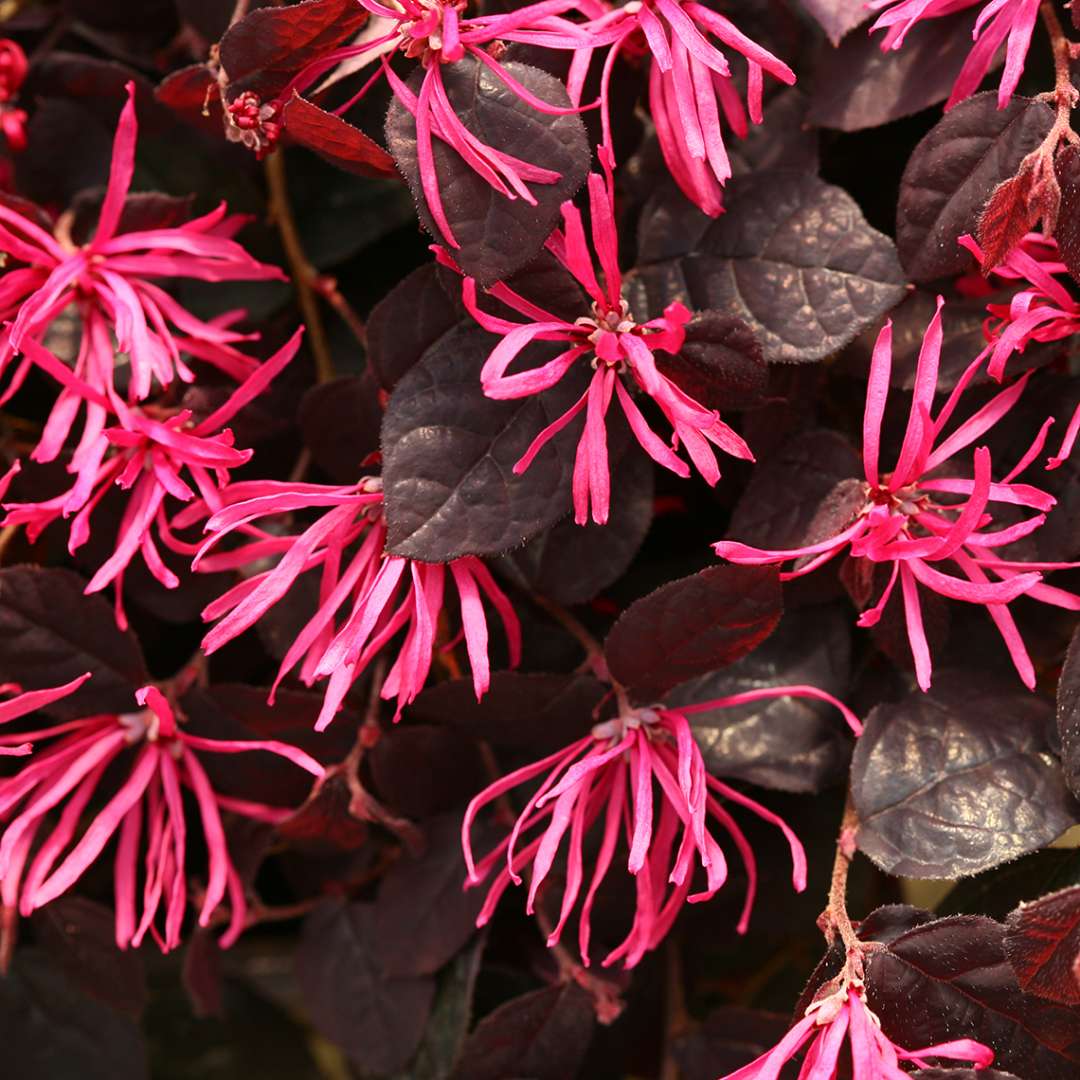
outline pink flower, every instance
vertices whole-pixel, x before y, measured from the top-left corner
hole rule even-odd
[[[983,4],[972,29],[974,44],[955,82],[946,106],[946,110],[975,93],[988,72],[1001,45],[1007,41],[1005,63],[998,91],[998,108],[1005,108],[1015,91],[1023,70],[1041,0],[936,0],[870,0],[867,6],[875,11],[885,9],[870,30],[886,30],[881,46],[882,50],[899,49],[910,29],[920,21],[949,15],[977,4]]]
[[[88,422],[68,468],[77,477],[70,490],[38,503],[4,503],[6,525],[25,525],[31,543],[53,521],[74,516],[69,533],[68,549],[73,554],[90,536],[92,513],[114,484],[131,493],[121,520],[113,554],[98,568],[85,589],[90,594],[115,583],[117,623],[126,628],[122,597],[123,576],[132,559],[140,553],[151,574],[166,588],[177,588],[180,579],[163,563],[154,535],[169,548],[189,557],[195,549],[174,537],[166,508],[168,497],[216,509],[221,505],[221,489],[228,483],[229,471],[249,461],[253,451],[235,449],[232,432],[223,426],[263,391],[296,354],[302,334],[301,329],[272,357],[253,371],[216,411],[195,423],[189,410],[170,410],[160,406],[127,406],[118,399],[111,400],[60,366],[56,372],[73,404],[81,399],[90,403]],[[111,407],[116,410],[119,426],[104,427]],[[28,355],[34,355],[39,346],[27,338]],[[50,438],[51,419],[41,443]]]
[[[325,697],[316,728],[323,731],[338,711],[348,690],[374,659],[401,631],[405,633],[381,690],[383,699],[397,698],[396,720],[425,684],[438,643],[448,577],[456,589],[462,629],[478,700],[489,687],[488,628],[484,599],[495,608],[503,624],[513,666],[519,662],[521,631],[514,609],[480,558],[467,556],[444,565],[420,562],[387,553],[381,479],[369,477],[347,486],[268,481],[237,482],[223,492],[223,504],[205,525],[210,535],[195,561],[196,568],[207,570],[242,568],[270,558],[278,560],[270,569],[258,570],[205,608],[204,619],[221,621],[207,633],[202,646],[208,655],[256,623],[275,604],[284,597],[302,573],[320,569],[319,608],[293,642],[282,661],[269,699],[287,673],[300,663],[300,678],[308,685],[326,679]],[[315,522],[298,534],[255,526],[254,522],[310,510],[324,511]],[[249,543],[219,555],[206,554],[234,531],[250,539]]]
[[[380,67],[353,97],[332,111],[339,115],[347,112],[384,73],[400,103],[416,118],[417,156],[424,198],[446,243],[456,249],[459,245],[445,214],[433,152],[433,138],[438,138],[457,151],[464,162],[502,196],[537,204],[528,184],[550,184],[559,181],[560,173],[516,158],[487,145],[478,133],[471,131],[455,113],[444,84],[441,68],[469,56],[488,69],[512,94],[543,114],[563,115],[582,111],[577,107],[559,107],[542,100],[526,88],[499,62],[500,42],[517,42],[545,48],[579,49],[590,41],[584,28],[560,17],[577,6],[577,0],[541,0],[507,13],[464,18],[465,0],[398,0],[398,7],[374,0],[359,0],[362,7],[382,21],[385,31],[358,43],[333,50],[304,67],[272,102],[264,102],[250,92],[240,95],[226,110],[227,134],[265,154],[279,137],[281,109],[294,93],[303,93],[330,70],[345,62],[380,58]],[[419,62],[425,73],[419,92],[414,94],[388,63],[387,55],[399,50]]]
[[[854,560],[866,560],[868,574],[877,563],[891,564],[890,578],[879,600],[858,617],[860,627],[877,624],[898,580],[918,684],[924,691],[930,687],[932,664],[921,615],[919,585],[947,598],[983,605],[999,630],[1023,683],[1034,688],[1036,674],[1007,604],[1021,595],[1070,610],[1080,610],[1080,597],[1043,583],[1041,571],[1064,568],[1072,564],[1022,562],[1000,557],[995,550],[1038,530],[1056,500],[1040,489],[1013,481],[1042,451],[1050,422],[1043,425],[1021,460],[1000,481],[993,481],[989,449],[975,449],[971,474],[948,463],[992,428],[1019,400],[1030,373],[1008,386],[947,435],[943,434],[966,388],[986,357],[980,355],[968,368],[935,418],[932,413],[942,339],[941,314],[942,298],[928,328],[919,357],[910,414],[899,456],[891,474],[879,470],[879,449],[891,367],[891,320],[880,332],[873,352],[863,424],[864,497],[850,524],[824,541],[789,550],[764,550],[728,540],[714,545],[716,554],[735,563],[757,565],[805,560],[781,576],[784,580],[807,574],[846,550]],[[994,504],[1033,509],[1037,513],[1015,524],[992,530]],[[937,568],[949,561],[964,575],[960,578]]]
[[[80,348],[74,363],[74,375],[96,392],[94,401],[82,394],[87,413],[86,428],[100,427],[108,410],[147,399],[157,387],[168,387],[176,377],[188,383],[195,379],[182,354],[186,352],[211,364],[238,382],[252,373],[259,363],[236,350],[235,343],[251,337],[227,328],[242,312],[209,323],[196,318],[154,282],[159,278],[188,278],[214,282],[241,280],[282,280],[281,270],[257,262],[232,238],[246,219],[225,216],[225,205],[178,227],[119,233],[121,217],[133,174],[137,128],[133,85],[129,82],[115,137],[109,181],[93,238],[81,247],[70,239],[70,215],[61,216],[52,235],[35,220],[7,205],[0,205],[0,251],[21,265],[5,273],[0,284],[0,322],[8,323],[0,335],[0,376],[22,355],[0,400],[7,401],[20,387],[34,364],[67,386],[62,374],[69,369],[43,345],[52,324],[70,309],[77,313],[81,326]],[[76,418],[79,394],[68,388],[57,399],[42,446],[34,453],[37,460],[52,460],[70,432]],[[125,354],[131,371],[125,395],[116,388],[116,352]]]
[[[712,486],[721,475],[711,444],[739,459],[754,460],[748,445],[718,415],[689,396],[660,370],[655,353],[677,354],[682,347],[690,312],[678,301],[667,306],[662,317],[639,324],[634,321],[622,293],[610,182],[593,173],[588,181],[592,242],[603,272],[603,288],[596,276],[580,213],[569,200],[562,207],[564,230],[555,230],[546,245],[593,300],[591,315],[570,323],[529,302],[502,283],[488,292],[529,320],[520,324],[486,314],[478,305],[475,279],[465,278],[462,297],[471,314],[484,329],[503,337],[481,369],[483,392],[494,399],[513,399],[541,393],[556,384],[576,362],[591,363],[595,371],[587,390],[565,414],[539,433],[513,471],[524,473],[546,443],[583,411],[587,418],[578,446],[573,477],[573,498],[576,523],[585,524],[590,516],[599,525],[607,522],[610,506],[610,481],[605,420],[612,398],[616,398],[639,444],[654,461],[685,478],[691,469],[675,452],[680,443],[703,478]],[[507,375],[507,371],[525,347],[535,341],[565,342],[568,348],[542,366]],[[670,447],[654,432],[633,398],[638,391],[650,397],[673,429]],[[443,252],[439,259],[453,266]]]
[[[1021,283],[1008,305],[991,304],[986,307],[992,317],[986,320],[984,328],[989,344],[984,355],[989,355],[988,373],[1001,382],[1008,358],[1015,353],[1022,353],[1030,341],[1046,342],[1067,340],[1080,330],[1080,304],[1054,275],[1066,273],[1068,268],[1060,260],[1056,240],[1037,233],[1029,233],[1007,256],[1004,263],[994,268],[991,274],[1007,283]],[[1058,452],[1048,460],[1047,468],[1058,468],[1071,454],[1080,431],[1080,406],[1074,412]],[[982,250],[971,235],[959,237],[959,242],[981,262]]]
[[[111,839],[117,836],[114,865],[116,943],[122,948],[139,945],[149,931],[164,952],[177,947],[188,898],[187,822],[182,789],[189,789],[197,806],[208,855],[208,875],[197,921],[204,927],[228,893],[231,911],[230,924],[220,944],[230,946],[244,928],[247,907],[244,887],[231,859],[221,816],[223,810],[275,825],[289,816],[290,810],[216,794],[199,759],[202,753],[270,752],[321,778],[324,768],[301,750],[276,741],[223,741],[186,734],[162,692],[149,685],[135,694],[139,710],[130,714],[93,716],[14,735],[0,735],[0,743],[24,739],[56,740],[48,750],[38,753],[13,776],[0,780],[0,820],[6,822],[0,844],[0,894],[6,911],[28,915],[69,890],[95,862]],[[87,826],[83,824],[86,809],[107,776],[126,774]],[[145,852],[140,915],[137,894],[140,848]],[[164,908],[164,926],[155,921]]]
[[[53,688],[24,692],[18,684],[11,683],[0,685],[0,693],[10,693],[16,695],[0,703],[0,725],[21,718],[69,695],[79,688],[90,676],[90,672],[85,674],[63,685]],[[26,756],[32,752],[31,743],[23,742],[12,745],[0,742],[0,756]]]
[[[537,894],[569,829],[566,879],[558,922],[548,938],[549,946],[557,944],[582,891],[585,835],[602,816],[602,839],[578,920],[579,949],[584,965],[589,966],[590,916],[595,897],[608,872],[621,829],[629,849],[628,870],[636,879],[636,910],[630,934],[602,962],[606,967],[621,959],[629,969],[666,936],[684,901],[700,902],[711,898],[727,880],[727,862],[710,829],[710,821],[726,832],[738,851],[748,878],[746,898],[737,931],[746,932],[756,892],[756,859],[747,839],[720,799],[738,804],[780,829],[791,847],[794,889],[802,892],[806,883],[806,863],[802,845],[786,823],[760,804],[708,774],[686,717],[697,712],[768,698],[795,695],[825,700],[838,707],[857,734],[862,726],[848,709],[828,694],[806,685],[755,690],[677,709],[659,707],[634,709],[594,727],[591,733],[557,753],[515,771],[489,786],[471,801],[462,824],[462,842],[468,874],[466,887],[476,886],[496,872],[476,924],[485,925],[510,883],[521,884],[523,870],[531,865],[526,911],[532,914]],[[528,800],[510,834],[477,864],[471,847],[470,830],[479,811],[512,789],[546,774]],[[696,863],[706,871],[705,889],[690,893]],[[660,808],[654,806],[654,785],[659,785]]]
[[[25,111],[10,104],[17,98],[28,69],[27,59],[19,44],[9,38],[0,38],[0,127],[9,149],[16,154],[26,148],[26,127],[27,115]]]
[[[841,1074],[855,1080],[907,1080],[911,1074],[900,1068],[899,1061],[911,1062],[920,1069],[932,1067],[928,1059],[945,1058],[961,1062],[971,1062],[977,1071],[993,1063],[994,1055],[990,1048],[974,1040],[960,1039],[916,1050],[904,1050],[884,1034],[878,1019],[866,1005],[862,984],[845,983],[839,990],[813,1002],[804,1016],[775,1047],[748,1065],[726,1075],[720,1080],[776,1080],[784,1064],[793,1059],[806,1043],[813,1040],[804,1058],[800,1076],[808,1080],[833,1080],[840,1075],[840,1056],[846,1036],[849,1046],[851,1071]]]
[[[796,76],[786,64],[747,37],[726,17],[695,0],[635,0],[620,7],[611,7],[603,0],[582,0],[581,9],[592,17],[585,27],[590,36],[589,46],[575,51],[568,84],[572,101],[579,102],[594,48],[611,44],[601,75],[601,109],[604,147],[612,148],[609,113],[609,83],[617,53],[631,50],[642,35],[652,56],[649,81],[650,109],[665,162],[684,195],[711,217],[722,212],[721,188],[732,173],[721,130],[721,114],[740,139],[748,134],[747,112],[752,123],[762,123],[763,75],[765,71],[787,85],[795,84]],[[746,59],[748,66],[746,109],[735,86],[732,71],[723,52],[709,40],[709,36]]]

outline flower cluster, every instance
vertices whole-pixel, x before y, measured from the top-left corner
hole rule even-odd
[[[1027,451],[998,481],[993,478],[990,450],[982,445],[973,450],[970,469],[950,463],[985,435],[1018,403],[1030,375],[1016,380],[946,434],[967,387],[987,358],[984,352],[971,363],[935,416],[933,410],[942,343],[941,298],[919,353],[910,413],[894,469],[885,473],[879,460],[892,363],[891,321],[880,332],[873,351],[864,414],[862,456],[865,480],[860,501],[841,530],[821,541],[786,550],[763,550],[733,540],[715,543],[715,554],[732,562],[750,565],[794,563],[781,577],[789,579],[808,574],[844,552],[871,571],[879,563],[889,568],[888,580],[878,600],[859,615],[859,626],[875,626],[899,581],[906,624],[918,685],[925,691],[931,686],[932,663],[919,600],[919,586],[946,598],[983,605],[996,626],[1025,685],[1035,686],[1035,670],[1007,604],[1021,595],[1073,611],[1080,610],[1080,596],[1044,583],[1043,572],[1068,567],[1064,564],[1014,560],[997,551],[1040,529],[1056,501],[1048,492],[1015,479],[1029,467],[1045,446],[1049,424],[1043,424]],[[1021,521],[995,528],[992,508],[1005,506],[1035,511]],[[962,576],[945,572],[939,566],[952,563]]]
[[[0,818],[5,824],[0,845],[0,895],[6,912],[28,915],[69,890],[97,860],[113,837],[117,837],[114,865],[116,943],[122,948],[139,945],[148,932],[165,952],[178,946],[188,899],[188,825],[182,795],[183,788],[193,793],[208,854],[208,871],[198,919],[204,927],[228,895],[230,919],[221,944],[230,945],[244,929],[247,909],[244,886],[230,856],[222,810],[274,825],[289,816],[291,810],[224,796],[214,791],[199,755],[269,752],[320,778],[323,766],[300,749],[277,741],[217,740],[189,734],[178,721],[173,707],[157,687],[147,686],[136,692],[137,709],[127,714],[93,716],[0,737],[5,748],[51,740],[16,776],[0,780]],[[62,687],[26,696],[21,711],[40,708],[74,691],[89,675]],[[83,820],[89,804],[121,766],[127,775],[87,825]],[[138,897],[140,851],[144,851],[141,911]],[[62,807],[55,821],[50,812]]]

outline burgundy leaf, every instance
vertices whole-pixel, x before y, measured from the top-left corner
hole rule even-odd
[[[1061,747],[1061,752],[1066,780],[1074,795],[1080,798],[1080,628],[1073,634],[1062,669],[1057,692],[1057,724]]]
[[[347,172],[364,177],[385,177],[397,175],[392,159],[386,151],[361,131],[339,117],[322,109],[303,98],[295,94],[282,109],[282,122],[284,130],[292,141],[310,149],[330,163]]]
[[[832,431],[822,429],[800,434],[757,466],[734,511],[728,531],[729,537],[745,543],[770,549],[794,548],[819,541],[849,524],[862,501],[851,482],[861,475],[859,457],[846,439]]]
[[[708,770],[715,775],[740,779],[760,786],[796,792],[817,792],[833,782],[843,773],[851,754],[851,741],[842,718],[826,703],[794,697],[783,697],[695,714],[690,721]],[[835,608],[809,607],[787,612],[774,633],[752,653],[721,671],[709,673],[676,688],[667,698],[668,705],[691,704],[740,692],[779,685],[808,684],[845,700],[849,687],[851,642],[850,615]]]
[[[251,91],[264,98],[272,97],[284,89],[295,73],[359,32],[368,18],[368,12],[353,0],[303,0],[288,7],[266,7],[251,12],[229,28],[219,44],[219,56],[234,92]]]
[[[1055,160],[1055,172],[1060,186],[1061,196],[1060,210],[1054,235],[1063,261],[1074,279],[1080,282],[1080,146],[1068,142],[1058,150]],[[1080,10],[1079,5],[1073,11],[1074,20]]]
[[[753,408],[762,404],[767,390],[768,374],[761,347],[749,326],[742,320],[717,311],[697,312],[686,326],[685,344],[676,357],[661,353],[658,357],[660,369],[685,392],[705,406],[723,411]]]
[[[199,63],[181,68],[169,74],[156,88],[155,95],[158,101],[172,110],[182,119],[207,132],[220,138],[222,130],[222,107],[216,83],[205,64]]]
[[[891,240],[868,225],[855,201],[845,192],[803,171],[780,169],[731,179],[725,189],[725,214],[710,220],[677,193],[650,204],[639,228],[639,265],[626,281],[633,310],[656,313],[676,298],[699,310],[714,309],[743,319],[755,334],[768,362],[806,362],[820,359],[846,344],[904,297],[904,278]]]
[[[213,933],[201,927],[193,931],[184,948],[181,976],[195,1015],[200,1018],[221,1017],[223,1010],[223,978],[221,968],[222,951]]]
[[[307,849],[328,854],[343,851],[353,851],[363,846],[368,838],[368,826],[351,814],[352,793],[343,775],[335,772],[324,779],[295,813],[278,827],[278,831],[289,840],[300,843]]]
[[[826,33],[834,46],[838,45],[843,37],[870,17],[868,7],[864,0],[800,0],[801,5],[819,24]]]
[[[976,238],[983,251],[981,269],[985,275],[1001,263],[1012,249],[1034,225],[1041,215],[1033,197],[1036,171],[1028,158],[1016,175],[997,185],[979,216],[976,229]]]
[[[722,1006],[711,1013],[699,1027],[689,1033],[676,1037],[672,1044],[672,1053],[678,1064],[680,1080],[715,1080],[718,1073],[725,1075],[747,1065],[781,1040],[789,1026],[789,1017],[737,1006]],[[779,1080],[793,1080],[798,1070],[796,1063],[789,1063],[780,1074]]]
[[[484,889],[464,889],[465,867],[460,845],[460,815],[451,814],[431,822],[425,830],[425,849],[418,858],[402,857],[382,881],[375,906],[375,955],[381,970],[390,977],[410,977],[434,974],[457,953],[475,932],[475,921],[484,900]]]
[[[150,680],[138,642],[132,633],[117,629],[111,606],[102,596],[84,596],[84,580],[70,570],[17,566],[0,570],[0,680],[20,683],[24,689],[41,689],[66,683],[89,671],[93,676],[73,694],[49,707],[50,713],[63,718],[82,717],[99,712],[127,713],[134,707],[134,692]]]
[[[779,90],[765,103],[763,124],[751,126],[748,136],[727,147],[734,175],[784,168],[800,169],[815,175],[819,167],[819,134],[807,121],[808,99],[796,86]]]
[[[115,917],[110,909],[81,896],[63,896],[34,914],[33,923],[38,943],[49,955],[54,964],[84,993],[135,1019],[140,1016],[147,1004],[146,980],[141,956],[136,952],[121,950],[115,943]]]
[[[332,481],[343,484],[356,482],[361,477],[363,460],[378,449],[382,411],[379,401],[379,390],[370,371],[366,370],[362,376],[342,376],[309,388],[301,401],[298,418],[304,444],[311,453],[313,462],[328,474]]]
[[[571,371],[554,388],[533,397],[503,402],[485,397],[478,375],[497,339],[474,327],[463,326],[442,338],[398,384],[389,402],[382,426],[383,475],[389,552],[434,563],[466,555],[496,555],[526,541],[564,515],[568,511],[575,439],[568,436],[550,441],[522,476],[511,471],[540,431],[568,410],[583,392],[589,371],[585,366]]]
[[[984,92],[967,99],[948,112],[917,145],[902,176],[897,215],[897,244],[903,265],[914,281],[921,283],[964,271],[970,264],[970,255],[957,244],[958,237],[974,230],[980,212],[996,186],[1016,174],[1023,159],[1043,141],[1053,123],[1053,110],[1043,102],[1015,96],[1004,109],[997,109],[997,92]]]
[[[569,515],[506,556],[505,561],[527,586],[537,593],[561,604],[570,605],[585,603],[623,576],[643,543],[653,518],[654,468],[649,458],[632,448],[615,463],[612,472],[612,490],[618,492],[618,498],[613,502],[608,523],[602,527],[591,522],[579,527]]]
[[[953,878],[980,872],[1050,843],[1077,821],[1077,806],[1067,791],[1059,764],[1048,754],[1050,711],[1040,699],[1009,683],[980,675],[944,671],[937,674],[930,692],[913,692],[899,702],[877,705],[868,716],[852,762],[851,790],[859,821],[858,847],[887,873],[926,878]]]
[[[605,695],[604,685],[590,675],[521,673],[509,671],[493,672],[490,689],[478,703],[471,679],[459,679],[438,684],[423,691],[405,712],[411,721],[446,724],[466,735],[491,742],[495,746],[523,750],[539,755],[553,752],[585,734],[594,721],[594,711]]]
[[[918,926],[894,940],[886,951],[869,955],[867,966],[868,1003],[881,1020],[884,1032],[900,1046],[927,1046],[953,1039],[960,1032],[993,1048],[996,1067],[1041,1080],[1072,1080],[1080,1066],[1080,1024],[1076,1012],[1023,993],[1003,952],[1004,927],[992,920],[973,916],[954,916]]]
[[[817,56],[808,120],[815,125],[851,132],[876,127],[913,114],[946,99],[971,49],[970,27],[973,16],[966,10],[917,23],[907,32],[902,49],[881,50],[881,36],[861,31],[847,36],[836,49],[822,46]]]
[[[338,1045],[357,1066],[377,1074],[393,1073],[405,1066],[419,1045],[433,1000],[435,985],[431,977],[392,977],[381,971],[377,956],[377,917],[375,905],[327,900],[305,921],[302,939],[295,958],[297,979],[313,1024],[326,1038]]]
[[[653,700],[674,686],[696,676],[721,668],[748,654],[770,635],[779,621],[782,609],[779,580],[775,568],[720,565],[669,583],[633,603],[618,620],[605,640],[605,655],[611,675],[629,689],[638,701]]]
[[[1051,1001],[1074,1007],[1080,1005],[1080,983],[1077,979],[1076,966],[1080,959],[1080,885],[1042,897],[1034,902],[1021,904],[1006,920],[1005,952],[1022,989],[1026,992]]]
[[[502,1080],[510,1076],[528,1077],[532,1080],[563,1080],[577,1075],[591,1038],[594,1024],[592,1007],[588,995],[574,981],[527,993],[510,1000],[483,1019],[466,1042],[460,1062],[452,1075],[452,1080]]]
[[[485,286],[505,279],[534,259],[557,222],[561,203],[574,195],[587,178],[590,156],[584,127],[579,116],[571,114],[555,116],[540,112],[506,90],[505,85],[487,67],[469,56],[442,69],[442,78],[450,104],[464,126],[496,150],[562,174],[554,184],[532,184],[536,205],[501,195],[467,165],[454,149],[440,139],[433,140],[433,154],[446,218],[460,245],[452,254],[461,267]],[[420,181],[414,117],[395,96],[386,119],[386,142],[412,191],[423,226],[437,241],[444,242],[426,203]],[[569,106],[563,83],[539,69],[513,61],[503,61],[502,67],[533,94],[552,105]],[[408,81],[409,88],[417,95],[424,72],[418,69]]]

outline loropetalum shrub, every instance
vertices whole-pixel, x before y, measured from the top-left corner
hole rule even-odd
[[[0,969],[5,1068],[13,1077],[342,1076],[452,1080],[611,1078],[1066,1080],[1080,1075],[1080,857],[1063,837],[1080,822],[1080,378],[1080,136],[1072,128],[1080,14],[1056,0],[506,0],[333,0],[129,3],[43,0],[0,6]]]

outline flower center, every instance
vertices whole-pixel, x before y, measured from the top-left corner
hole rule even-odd
[[[240,142],[255,152],[260,159],[273,149],[280,137],[281,129],[279,110],[276,104],[262,102],[258,95],[251,91],[245,91],[230,103],[225,109],[225,134],[230,141]]]
[[[889,477],[885,476],[878,485],[865,484],[866,497],[874,506],[884,506],[891,510],[908,516],[912,516],[926,509],[929,501],[926,495],[921,493],[915,483],[892,492],[888,486]]]
[[[600,742],[606,741],[617,742],[623,738],[629,730],[643,729],[646,734],[651,734],[652,730],[658,723],[660,719],[659,713],[654,709],[648,707],[633,710],[627,714],[621,715],[593,726],[590,734]]]
[[[150,743],[159,743],[178,759],[182,750],[179,740],[175,738],[175,731],[163,731],[160,717],[151,709],[147,708],[134,713],[121,714],[117,716],[118,723],[125,729],[125,739],[130,746],[146,741]]]
[[[401,43],[399,47],[409,58],[420,59],[424,67],[447,60],[457,60],[460,56],[443,56],[444,40],[444,26],[447,11],[453,11],[455,20],[465,9],[467,0],[453,0],[449,4],[438,0],[407,0],[404,13],[400,21]]]
[[[575,325],[581,327],[586,339],[597,352],[592,362],[594,369],[602,363],[621,372],[626,369],[626,362],[617,339],[620,335],[632,333],[638,326],[630,316],[629,304],[622,299],[617,309],[605,304],[593,303],[591,316],[583,316],[575,320]]]

